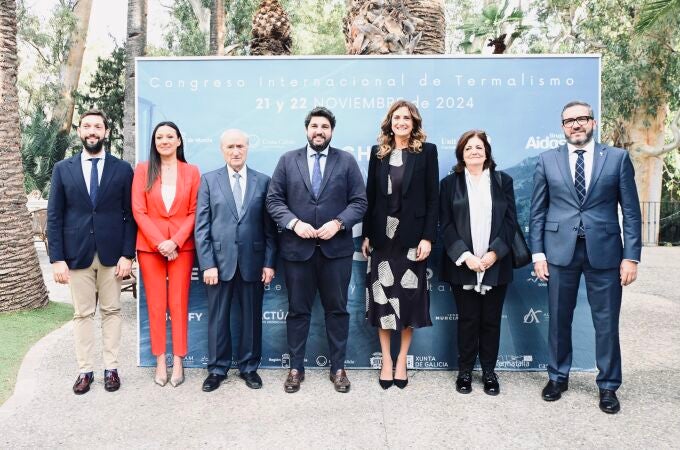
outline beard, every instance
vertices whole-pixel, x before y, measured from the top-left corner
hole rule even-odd
[[[331,139],[330,138],[326,139],[325,137],[323,143],[318,145],[313,143],[313,138],[307,138],[309,146],[314,150],[314,151],[319,152],[323,151],[329,144]]]
[[[594,130],[594,128],[587,131],[585,133],[585,137],[582,139],[577,139],[566,135],[566,133],[565,132],[565,137],[568,143],[573,144],[571,145],[581,146],[589,142],[592,138]]]
[[[85,138],[81,138],[81,141],[86,151],[91,154],[96,154],[100,152],[103,146],[104,142],[104,138],[99,139],[94,143],[91,144],[87,142],[87,139],[93,137],[91,136]]]

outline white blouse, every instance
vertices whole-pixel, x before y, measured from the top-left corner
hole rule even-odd
[[[166,208],[166,211],[169,212],[170,210],[176,194],[176,186],[163,184],[161,186],[161,191],[163,202]]]
[[[490,236],[492,217],[491,179],[489,170],[485,169],[477,180],[474,179],[466,168],[465,175],[469,205],[470,225],[474,256],[481,258],[488,251]],[[469,290],[474,290],[483,295],[493,287],[482,284],[482,282],[485,272],[476,272],[477,282],[475,285],[464,285],[462,289]],[[456,262],[458,266],[462,265],[471,252],[464,252]]]

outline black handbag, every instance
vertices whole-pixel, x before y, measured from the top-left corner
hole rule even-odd
[[[527,244],[523,233],[518,223],[513,237],[511,249],[512,255],[512,263],[514,268],[520,268],[525,266],[531,262],[532,256]]]
[[[532,256],[527,244],[521,228],[517,222],[511,245],[512,262],[513,268],[520,268],[525,266],[531,262]],[[502,188],[501,172],[495,171],[495,176],[498,183]]]

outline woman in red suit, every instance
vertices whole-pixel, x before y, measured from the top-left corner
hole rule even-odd
[[[167,383],[166,350],[166,310],[170,311],[172,331],[173,365],[171,384],[176,387],[184,381],[183,359],[187,352],[188,301],[191,271],[193,266],[195,249],[193,234],[197,196],[200,179],[199,168],[187,163],[184,156],[182,136],[178,128],[173,122],[161,122],[153,130],[148,161],[138,163],[135,171],[132,189],[132,205],[134,217],[138,225],[137,246],[139,264],[145,288],[149,315],[152,353],[158,358],[154,382],[161,386]]]

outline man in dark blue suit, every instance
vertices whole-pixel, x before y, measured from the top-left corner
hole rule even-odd
[[[202,386],[204,392],[214,391],[226,377],[232,362],[232,343],[230,327],[230,311],[233,299],[240,305],[240,342],[237,362],[240,376],[249,388],[258,389],[262,387],[262,381],[257,372],[261,359],[262,341],[262,309],[264,286],[270,283],[274,276],[277,251],[276,236],[276,226],[265,210],[265,199],[270,181],[269,177],[246,166],[249,140],[242,131],[233,129],[223,132],[220,143],[226,166],[203,175],[198,195],[195,228],[195,238],[199,264],[202,270],[208,297],[208,348],[209,352],[208,375]]]
[[[308,146],[285,153],[280,159],[272,177],[266,202],[270,215],[283,231],[280,240],[281,254],[283,258],[289,303],[289,312],[287,318],[287,334],[290,357],[290,370],[284,385],[285,392],[297,393],[304,378],[304,359],[313,302],[318,289],[324,310],[331,365],[330,378],[338,392],[349,392],[350,386],[344,367],[350,315],[347,311],[348,290],[352,266],[353,244],[352,227],[362,219],[367,207],[364,181],[356,161],[352,154],[329,146],[336,121],[332,112],[322,107],[316,107],[305,118]]]
[[[567,389],[572,356],[571,326],[581,274],[585,276],[587,295],[590,304],[596,339],[596,361],[599,372],[596,380],[600,393],[600,409],[606,413],[617,413],[621,408],[615,392],[622,382],[621,358],[618,332],[622,287],[635,281],[641,252],[641,215],[633,168],[628,153],[624,150],[595,142],[592,135],[596,126],[591,105],[575,100],[567,104],[562,110],[562,125],[568,143],[541,154],[536,167],[531,207],[530,238],[535,272],[538,278],[548,282],[550,319],[549,324],[549,381],[541,393],[545,401],[557,401]],[[619,205],[623,216],[623,243],[618,213]]]
[[[83,394],[89,391],[93,379],[94,351],[95,311],[98,303],[101,316],[103,356],[105,367],[104,378],[106,391],[117,391],[121,385],[117,370],[121,330],[120,303],[121,280],[129,275],[135,254],[136,226],[131,213],[131,189],[133,170],[129,164],[104,151],[103,143],[109,132],[106,115],[102,111],[90,110],[81,115],[78,131],[84,150],[69,159],[58,162],[53,168],[48,206],[48,229],[49,255],[56,282],[70,285],[74,311],[74,329],[76,354],[80,372],[73,389],[75,394]]]

